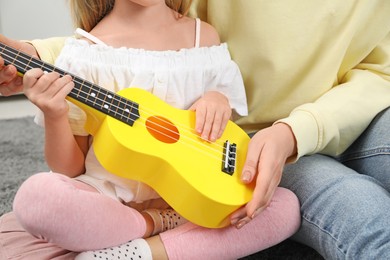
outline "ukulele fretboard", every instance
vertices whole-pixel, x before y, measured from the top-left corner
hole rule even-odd
[[[15,66],[19,72],[23,74],[27,71],[33,68],[39,68],[46,72],[58,72],[61,76],[70,75],[73,79],[75,86],[68,95],[70,97],[103,113],[119,120],[127,124],[132,126],[135,120],[139,119],[139,104],[114,93],[86,80],[60,69],[48,63],[44,62],[25,53],[19,51],[0,42],[0,55],[4,60],[6,65],[10,64]]]

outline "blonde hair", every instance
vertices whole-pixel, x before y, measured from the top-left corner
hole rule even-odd
[[[115,0],[69,0],[71,14],[75,28],[81,28],[89,32],[95,27],[97,23],[111,11],[114,5]],[[165,0],[167,6],[179,13],[180,17],[184,16],[188,13],[192,0]]]

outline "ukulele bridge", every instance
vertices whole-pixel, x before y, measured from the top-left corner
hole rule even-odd
[[[223,154],[222,163],[222,171],[230,175],[233,175],[236,165],[236,153],[237,147],[236,149],[236,144],[231,144],[227,139],[224,144]]]

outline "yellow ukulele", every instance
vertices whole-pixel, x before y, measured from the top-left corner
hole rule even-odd
[[[78,77],[70,74],[74,80],[75,86],[66,99],[79,106],[87,113],[86,129],[94,138],[93,146],[99,162],[110,172],[119,176],[143,182],[155,189],[177,212],[190,221],[201,226],[213,228],[223,227],[230,224],[229,215],[250,200],[252,196],[253,188],[241,183],[239,176],[242,170],[246,155],[249,138],[247,134],[230,120],[222,137],[213,143],[203,141],[194,130],[195,122],[195,115],[194,111],[180,110],[172,107],[145,90],[134,88],[124,89],[116,94]],[[40,60],[0,43],[0,54],[7,64],[13,64],[21,74],[32,68],[40,68],[45,71],[55,71],[62,75],[69,74],[62,70]]]

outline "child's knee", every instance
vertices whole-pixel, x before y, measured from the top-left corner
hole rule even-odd
[[[24,181],[17,191],[13,204],[13,209],[18,220],[24,228],[32,223],[34,223],[37,218],[43,218],[46,213],[50,210],[50,202],[53,201],[54,193],[59,193],[56,189],[54,184],[58,178],[51,173],[39,173],[33,175]]]
[[[296,230],[300,226],[301,222],[300,203],[298,198],[295,193],[288,189],[280,187],[278,187],[275,192],[271,205],[276,206],[279,210],[279,212],[283,212],[282,216],[287,218],[286,221],[291,223],[292,227],[294,225]],[[272,204],[276,202],[276,205]]]

